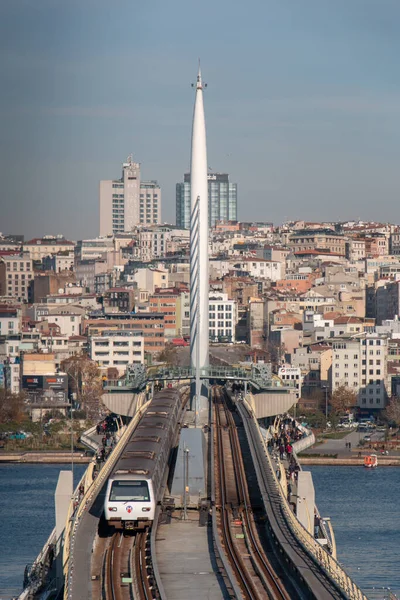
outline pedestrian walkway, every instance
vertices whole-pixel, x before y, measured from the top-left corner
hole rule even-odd
[[[330,455],[336,455],[341,458],[351,457],[355,451],[365,453],[365,451],[369,451],[368,445],[366,446],[364,451],[359,445],[361,440],[368,435],[357,431],[352,431],[340,439],[331,439],[327,438],[320,443],[315,444],[312,448],[307,449],[307,455],[317,454]],[[374,434],[374,438],[379,439],[378,434]]]
[[[211,531],[211,525],[199,527],[199,515],[197,511],[189,512],[187,520],[182,520],[180,513],[176,511],[173,516],[170,524],[162,524],[157,527],[156,550],[157,562],[166,597],[176,600],[188,600],[188,598],[206,598],[210,600],[222,600],[230,597],[226,595],[224,585],[215,562],[214,553],[209,551],[212,546]]]

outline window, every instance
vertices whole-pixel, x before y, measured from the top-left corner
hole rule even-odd
[[[150,500],[149,490],[147,481],[143,480],[133,481],[115,481],[114,479],[112,486],[109,499],[110,502],[149,502]]]

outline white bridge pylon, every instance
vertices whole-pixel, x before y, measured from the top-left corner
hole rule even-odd
[[[208,245],[208,191],[207,168],[206,133],[203,98],[203,85],[199,66],[197,78],[192,130],[191,151],[191,168],[190,172],[191,190],[190,256],[190,348],[191,366],[198,371],[209,365],[209,268]],[[200,376],[196,376],[196,400],[200,401],[201,391]],[[196,415],[199,410],[196,406]]]

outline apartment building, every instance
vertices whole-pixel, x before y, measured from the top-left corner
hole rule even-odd
[[[26,252],[33,261],[41,261],[46,257],[58,254],[60,252],[68,254],[74,250],[75,243],[67,240],[62,236],[45,236],[42,238],[35,238],[23,243],[23,251]]]
[[[144,364],[144,339],[142,331],[125,331],[105,330],[99,335],[89,337],[89,354],[91,359],[96,362],[99,367],[102,371],[107,371],[108,368],[118,369],[119,375],[123,375],[130,364]]]
[[[165,330],[165,337],[169,339],[176,337],[181,337],[188,334],[190,329],[190,307],[189,294],[188,289],[170,288],[156,290],[156,293],[149,297],[150,312],[164,314]]]
[[[263,279],[268,279],[274,282],[282,278],[282,275],[284,270],[283,263],[255,258],[246,258],[241,260],[233,259],[230,261],[233,268],[238,272],[239,276],[244,275],[244,276],[248,275],[251,277]]]
[[[16,255],[8,255],[0,257],[0,296],[14,297],[21,302],[28,302],[28,297],[29,285],[34,276],[32,260],[27,252]]]
[[[310,250],[322,250],[345,256],[346,252],[346,238],[342,235],[330,229],[305,229],[303,230],[297,231],[289,236],[288,245],[292,252],[296,252]]]
[[[372,410],[384,408],[388,397],[386,386],[387,368],[387,337],[372,333],[368,333],[356,338],[347,337],[332,339],[332,393],[338,387],[343,385],[352,389],[358,394],[358,405],[360,409]]]
[[[144,352],[154,353],[163,351],[165,347],[165,338],[164,315],[157,313],[143,313],[128,314],[130,313],[113,313],[104,318],[90,318],[84,321],[82,325],[83,332],[89,335],[101,335],[101,331],[130,331],[137,330],[142,331],[144,340]]]
[[[218,294],[210,292],[209,297],[209,333],[210,341],[215,342],[235,342],[235,328],[237,320],[237,306],[235,300],[229,300],[227,294]]]
[[[100,208],[100,235],[105,236],[117,233],[128,232],[138,225],[148,225],[161,222],[161,190],[156,180],[146,181],[141,180],[140,163],[135,163],[131,154],[122,166],[122,175],[120,180],[104,180],[100,182],[99,204]]]
[[[9,335],[16,334],[21,332],[21,310],[19,307],[15,306],[0,305],[0,335]]]

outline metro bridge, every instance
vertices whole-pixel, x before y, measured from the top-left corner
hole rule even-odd
[[[327,551],[326,540],[314,538],[314,502],[313,491],[298,488],[297,496],[298,508],[303,506],[303,521],[298,520],[287,502],[284,481],[279,481],[275,473],[276,465],[271,459],[253,411],[246,401],[233,398],[233,412],[227,404],[225,417],[220,403],[222,386],[213,389],[211,427],[195,429],[187,426],[183,417],[173,483],[168,488],[172,498],[160,498],[156,520],[147,537],[135,545],[135,537],[123,537],[111,531],[102,530],[101,520],[107,479],[136,429],[150,404],[146,400],[146,392],[141,392],[141,406],[128,426],[120,432],[120,441],[104,464],[97,478],[92,478],[93,462],[83,478],[84,495],[73,493],[66,519],[66,527],[57,560],[58,588],[64,583],[63,600],[81,600],[103,598],[160,598],[164,600],[180,600],[209,598],[213,600],[280,598],[287,600],[314,599],[366,600],[365,596],[334,558],[336,553]],[[243,486],[248,472],[253,486],[259,485],[257,507],[248,506],[247,525],[241,525],[242,500],[228,497],[226,507],[233,506],[233,514],[224,522],[225,534],[237,548],[226,549],[227,540],[220,544],[221,517],[225,504],[220,496],[221,480],[219,474],[225,468],[227,494],[237,489],[229,483],[235,472],[242,470]],[[182,443],[194,431],[208,449],[207,465],[201,466],[211,479],[211,495],[207,494],[208,484],[203,486],[205,496],[198,495],[198,452],[193,435],[187,449],[188,472],[182,495],[182,467],[184,463]],[[262,504],[264,515],[259,523],[270,541],[252,536],[252,549],[247,551],[244,542],[253,517],[259,513]],[[272,560],[272,575],[255,573],[248,563],[254,551]],[[256,582],[260,580],[266,583],[278,579],[280,588],[271,595]],[[21,598],[56,598],[56,591],[49,586],[44,595],[26,595]],[[237,572],[238,567],[248,581],[244,590]],[[152,583],[145,594],[141,589],[147,581]],[[235,454],[229,448],[236,435]],[[234,568],[235,551],[240,563]],[[218,452],[213,450],[219,435]],[[209,536],[213,536],[214,544],[209,544]],[[65,491],[60,490],[61,496],[68,497]],[[107,589],[115,590],[109,596]]]
[[[297,402],[295,385],[289,381],[289,385],[284,384],[280,378],[272,374],[271,366],[267,364],[251,364],[248,369],[242,366],[212,366],[200,368],[200,380],[225,384],[227,382],[236,382],[241,383],[245,394],[249,394],[250,402],[257,418],[263,418],[286,412]],[[189,367],[151,367],[147,369],[141,365],[132,365],[127,371],[126,377],[114,380],[108,380],[104,382],[102,400],[109,410],[118,414],[132,417],[136,412],[138,395],[147,390],[149,396],[154,392],[156,384],[192,382],[196,380],[196,369]]]

